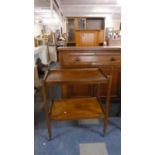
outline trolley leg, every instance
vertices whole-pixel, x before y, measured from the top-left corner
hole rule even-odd
[[[43,79],[42,86],[43,90],[44,104],[45,116],[48,130],[48,137],[50,141],[52,136],[51,129],[51,125],[49,113],[48,103],[48,99],[46,93],[46,85],[44,80]]]
[[[106,115],[104,119],[103,117],[104,126],[103,124],[103,132],[105,136],[106,134],[106,133],[108,125],[108,119]]]
[[[111,90],[112,80],[112,76],[108,76],[107,92],[106,101],[105,109],[104,122],[104,136],[106,133],[108,125],[109,113],[110,99]]]
[[[51,127],[51,122],[48,118],[46,119],[48,131],[48,140],[51,140],[52,136]]]

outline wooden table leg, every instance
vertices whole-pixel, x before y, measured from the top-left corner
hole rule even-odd
[[[47,125],[48,131],[49,140],[51,140],[52,135],[51,130],[51,124],[49,116],[48,100],[46,92],[46,85],[44,79],[42,83],[42,88],[44,100],[44,104],[45,116]]]
[[[104,132],[103,130],[105,136],[107,130],[108,124],[109,112],[110,98],[111,90],[112,80],[112,76],[108,76],[107,92],[106,100],[105,111],[105,116],[103,120],[104,122]]]

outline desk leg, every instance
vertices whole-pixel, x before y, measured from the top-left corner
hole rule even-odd
[[[44,80],[42,83],[43,93],[44,101],[44,105],[45,115],[47,125],[48,131],[49,140],[51,140],[52,135],[51,132],[51,124],[49,114],[48,101],[47,95],[46,92],[46,85]]]

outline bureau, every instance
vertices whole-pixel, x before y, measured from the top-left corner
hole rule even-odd
[[[104,73],[112,76],[112,82],[111,97],[120,99],[121,91],[121,48],[116,46],[104,46],[102,47],[62,47],[58,48],[59,58],[61,68],[91,68],[100,67]],[[68,97],[69,95],[76,96],[93,96],[92,85],[88,85],[84,86],[83,85],[73,86],[69,85],[71,86],[63,86],[62,89],[62,93],[63,97]],[[104,85],[99,86],[102,88],[100,92],[100,96],[105,96],[106,92],[104,92]],[[67,89],[72,89],[71,94],[68,93]]]

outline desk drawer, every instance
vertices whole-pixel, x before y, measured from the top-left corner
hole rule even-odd
[[[64,54],[63,57],[63,65],[73,65],[78,66],[89,65],[93,66],[104,65],[120,65],[120,55],[98,55],[94,53],[70,53],[68,54]]]
[[[120,59],[120,55],[95,55],[95,62],[94,60],[93,65],[111,65],[109,66],[114,65],[118,65],[119,66],[121,62]]]

